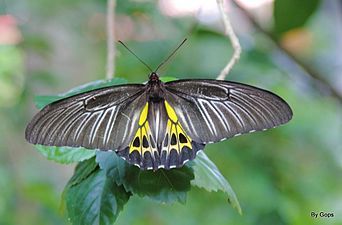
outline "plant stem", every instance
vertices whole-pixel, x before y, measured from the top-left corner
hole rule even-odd
[[[228,16],[225,9],[224,2],[223,0],[217,0],[217,4],[222,18],[225,30],[225,34],[229,37],[231,43],[234,51],[233,54],[231,58],[227,64],[222,70],[216,79],[220,80],[224,80],[230,71],[239,59],[241,52],[241,47],[238,39],[234,32],[233,28],[232,27]]]
[[[114,77],[115,73],[115,52],[116,54],[114,38],[115,34],[115,25],[114,21],[115,15],[115,10],[116,0],[108,0],[107,5],[107,58],[106,77],[107,79],[111,79]]]

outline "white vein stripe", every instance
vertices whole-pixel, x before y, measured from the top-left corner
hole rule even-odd
[[[161,109],[157,108],[156,113],[156,135],[155,140],[159,141],[158,140],[159,131],[160,123],[160,110]]]
[[[186,126],[187,129],[192,131],[195,135],[195,136],[199,136],[196,129],[195,128],[192,122],[191,123],[191,119],[186,119],[186,117],[184,115],[185,110],[184,110],[182,106],[181,107],[182,111],[176,115],[181,119],[181,121],[185,122],[181,125],[184,126]]]
[[[94,123],[90,133],[90,137],[89,141],[91,144],[94,140],[96,136],[97,131],[103,120],[107,111],[105,110],[106,111],[101,111],[101,114],[99,115]]]
[[[242,129],[244,129],[244,127],[243,120],[237,112],[233,109],[231,107],[229,104],[233,104],[230,102],[224,102],[224,103],[226,106],[231,112],[231,113],[237,120],[241,126]]]
[[[204,107],[203,102],[205,102],[205,100],[199,99],[198,100],[198,101],[202,110],[201,111],[202,115],[205,119],[205,120],[209,121],[209,123],[207,123],[212,133],[215,135],[217,134],[217,132],[214,122],[213,123],[212,119],[208,113],[207,109]],[[209,124],[210,123],[210,126]]]
[[[267,119],[265,115],[265,112],[259,109],[261,108],[257,107],[249,102],[243,97],[241,96],[243,95],[235,95],[234,93],[234,97],[249,106],[258,116],[262,118],[262,122],[266,125],[268,124]],[[260,126],[261,121],[259,120],[261,119],[256,118],[257,125]],[[245,97],[249,98],[251,97],[243,93],[242,94],[246,95]],[[259,105],[258,102],[257,104]]]
[[[266,105],[261,102],[257,100],[256,95],[254,98],[251,96],[242,92],[239,94],[242,94],[246,96],[251,101],[261,109],[263,113],[261,114],[265,115],[266,119],[265,123],[266,122],[267,123],[271,122],[275,125],[276,125],[274,121],[275,118],[276,120],[276,118]],[[272,119],[270,120],[267,118],[272,117]]]
[[[50,132],[49,138],[49,142],[55,143],[54,142],[57,137],[58,137],[58,134],[56,138],[55,134],[60,128],[64,123],[66,121],[70,118],[69,117],[73,115],[73,113],[78,112],[76,111],[80,110],[77,104],[76,104],[71,107],[66,109],[51,122],[49,124],[50,129],[53,124],[54,126]],[[59,121],[57,120],[61,118],[61,121]],[[54,123],[57,121],[57,124]],[[52,140],[53,138],[54,140]]]
[[[75,132],[75,135],[74,140],[77,141],[80,135],[82,130],[90,117],[91,117],[91,113],[87,113],[83,114],[87,116],[82,120],[82,121],[78,127]]]
[[[216,108],[212,102],[213,101],[203,101],[203,103],[205,103],[216,116],[224,126],[226,133],[228,130],[226,129],[228,129],[225,123],[222,119],[223,115],[222,116],[221,111]],[[210,118],[213,124],[213,127],[215,127],[214,121],[213,123],[211,116]]]
[[[257,127],[258,123],[256,119],[253,114],[253,111],[248,110],[247,107],[250,107],[251,109],[250,105],[238,98],[234,95],[231,97],[237,98],[235,99],[240,101],[242,101],[238,103],[237,101],[234,102],[235,105],[239,108],[240,108],[241,111],[244,112],[245,116],[246,114],[247,116],[250,120],[251,121],[252,121]],[[254,126],[250,124],[251,127],[255,127]]]
[[[115,124],[118,113],[120,109],[120,107],[118,106],[114,109],[112,110],[115,111],[115,115],[114,118],[110,124],[111,124],[110,127],[110,129],[107,135],[107,137],[106,144],[107,144],[109,140],[111,135],[112,135],[112,130]]]
[[[204,120],[207,125],[207,126],[212,134],[213,134],[213,131],[211,127],[210,126],[209,122],[206,117],[204,113],[202,112],[202,108],[201,107],[196,101],[195,99],[194,102],[199,110],[199,111],[202,116]]]
[[[103,145],[104,145],[108,142],[107,137],[108,139],[108,134],[109,128],[112,122],[112,120],[116,106],[114,106],[110,108],[106,111],[109,111],[110,109],[111,113],[109,119],[107,123],[106,128],[104,134],[103,141]]]
[[[216,115],[220,121],[222,125],[223,123],[225,130],[225,131],[229,132],[229,128],[227,122],[224,117],[224,116],[220,110],[221,109],[218,109],[216,105],[214,105],[216,104],[212,102],[208,102],[212,105],[213,109],[213,111]]]

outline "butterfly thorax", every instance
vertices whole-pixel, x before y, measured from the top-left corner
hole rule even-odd
[[[159,102],[164,100],[164,83],[160,80],[158,75],[154,72],[152,72],[149,77],[149,80],[147,84],[147,94],[149,101],[155,102]]]

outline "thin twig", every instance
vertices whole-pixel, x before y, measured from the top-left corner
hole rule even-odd
[[[114,39],[115,33],[114,35],[115,29],[114,24],[115,12],[115,6],[116,0],[108,0],[107,5],[107,58],[106,77],[107,79],[111,79],[114,77],[115,71],[115,44]]]
[[[222,18],[225,30],[225,34],[229,37],[231,43],[234,51],[232,56],[230,60],[220,73],[217,78],[219,80],[224,80],[239,58],[241,53],[241,47],[238,39],[234,32],[233,28],[232,27],[228,16],[226,12],[224,4],[224,0],[217,0],[217,4]]]
[[[247,10],[242,6],[235,0],[231,1],[237,6],[250,21],[255,28],[257,29],[271,40],[277,48],[286,54],[289,58],[290,59],[303,69],[304,72],[313,79],[321,84],[329,91],[331,96],[335,97],[337,99],[342,103],[342,95],[338,90],[338,89],[331,85],[329,81],[326,79],[317,71],[313,68],[308,65],[304,62],[298,57],[281,44],[277,38],[270,32],[264,29],[255,19],[248,10]]]

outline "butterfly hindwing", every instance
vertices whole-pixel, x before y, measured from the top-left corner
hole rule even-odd
[[[247,85],[233,82],[213,80],[179,80],[165,83],[165,86],[168,93],[165,98],[174,108],[182,124],[192,139],[200,143],[208,143],[220,141],[241,134],[271,128],[288,122],[292,116],[292,112],[287,103],[278,96],[268,91]]]
[[[129,163],[137,165],[142,169],[153,169],[155,170],[161,168],[169,169],[176,168],[183,166],[186,162],[195,158],[197,151],[202,150],[205,146],[193,141],[183,128],[174,109],[167,101],[164,100],[159,102],[147,102],[140,114],[139,125],[135,135],[127,147],[116,153],[126,159]]]
[[[126,145],[131,138],[138,126],[139,113],[146,102],[146,96],[142,94],[144,91],[144,85],[124,85],[99,89],[70,97],[50,104],[43,108],[33,119],[28,126],[25,134],[28,141],[34,144],[39,144],[53,146],[58,146],[83,147],[93,149],[110,150],[114,150]]]

